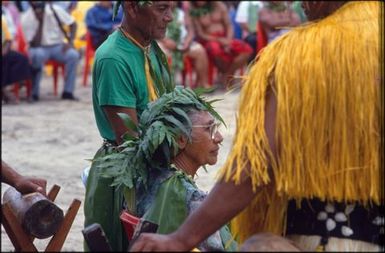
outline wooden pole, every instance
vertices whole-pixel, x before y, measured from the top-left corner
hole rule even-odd
[[[41,194],[37,192],[23,195],[14,188],[10,186],[3,196],[3,203],[7,203],[26,233],[40,239],[45,239],[55,234],[59,228],[63,220],[63,211],[51,201]]]

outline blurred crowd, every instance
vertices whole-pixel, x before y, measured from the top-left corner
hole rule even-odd
[[[103,42],[120,24],[123,18],[121,9],[113,20],[113,1],[2,1],[2,103],[17,103],[19,87],[26,87],[28,101],[36,102],[40,100],[40,87],[43,74],[52,74],[57,79],[57,68],[63,70],[63,88],[60,99],[77,101],[75,94],[77,75],[83,72],[83,85],[87,85],[93,55],[95,51]],[[177,84],[193,87],[213,87],[224,89],[236,84],[233,77],[236,73],[243,74],[247,66],[255,57],[260,50],[273,40],[285,33],[291,28],[306,21],[300,1],[175,1],[174,19],[167,27],[166,37],[158,42],[166,54]]]

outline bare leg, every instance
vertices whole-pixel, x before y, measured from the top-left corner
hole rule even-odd
[[[224,74],[225,78],[225,85],[228,86],[230,85],[230,82],[236,70],[245,65],[248,61],[251,55],[251,53],[242,53],[244,54],[240,54],[234,58],[234,61],[228,66],[227,70]]]
[[[208,78],[208,63],[209,65],[207,53],[204,48],[199,44],[193,44],[190,48],[190,49],[186,54],[194,60],[194,68],[196,72],[197,76],[197,78],[196,82],[198,87],[203,87],[207,88],[209,87]]]

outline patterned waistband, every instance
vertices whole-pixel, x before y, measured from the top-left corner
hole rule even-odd
[[[379,206],[374,204],[369,204],[365,207],[357,203],[352,203],[348,204],[335,202],[323,202],[317,199],[303,200],[301,203],[301,208],[297,209],[295,201],[290,201],[288,206],[286,235],[294,234],[303,235],[317,235],[322,237],[321,244],[326,244],[329,237],[345,238],[364,241],[375,244],[384,245],[384,205]]]

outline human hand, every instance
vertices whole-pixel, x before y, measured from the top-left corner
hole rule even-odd
[[[47,183],[45,179],[36,178],[32,177],[20,176],[15,182],[14,186],[16,190],[23,194],[26,194],[34,192],[38,192],[46,196],[46,183]]]
[[[166,235],[147,233],[142,233],[135,241],[130,250],[131,252],[162,251],[166,252],[169,251],[187,251],[190,249],[180,241],[182,240],[175,239],[172,234]]]
[[[222,46],[226,47],[230,46],[231,40],[232,39],[224,38],[217,38],[217,40]]]
[[[163,45],[169,50],[174,51],[177,49],[177,45],[175,41],[174,41],[170,39],[166,38],[162,40]]]

